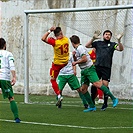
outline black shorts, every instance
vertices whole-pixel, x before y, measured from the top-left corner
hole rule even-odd
[[[94,66],[96,67],[96,71],[99,78],[100,79],[105,80],[109,82],[110,82],[111,72],[111,68],[104,67],[100,66]]]

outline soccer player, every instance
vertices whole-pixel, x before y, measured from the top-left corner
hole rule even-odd
[[[4,99],[7,98],[8,98],[8,99],[10,103],[10,107],[12,112],[14,116],[15,121],[16,123],[20,123],[20,121],[18,113],[18,108],[14,98],[14,95],[12,87],[16,82],[16,75],[14,63],[14,58],[12,53],[6,50],[6,41],[2,38],[0,38],[0,87],[2,90],[2,94]],[[10,74],[11,71],[11,76]]]
[[[94,104],[95,104],[95,99],[98,95],[98,99],[97,103],[104,103],[103,96],[103,91],[99,89],[92,85],[91,88],[91,97]],[[96,59],[96,49],[94,48],[90,51],[89,52],[90,57],[92,60],[94,65],[95,65]]]
[[[70,85],[71,90],[77,90],[81,99],[83,103],[85,108],[88,108],[88,104],[84,96],[81,92],[80,89],[80,85],[77,77],[76,76],[76,66],[74,66],[73,67],[72,62],[74,62],[72,53],[70,52],[69,60],[67,65],[61,69],[59,74],[58,77],[58,85],[61,92],[61,94],[66,84],[68,83],[69,87]],[[58,107],[59,108],[61,108],[61,101]]]
[[[88,103],[90,100],[90,107],[87,109],[83,111],[86,112],[95,111],[96,109],[96,108],[90,96],[90,95],[87,90],[90,82],[96,87],[100,89],[106,94],[110,96],[113,102],[113,107],[116,107],[118,103],[118,99],[113,96],[113,95],[106,86],[105,87],[99,79],[96,72],[95,68],[91,59],[90,60],[90,55],[88,54],[88,50],[84,46],[80,44],[80,40],[78,36],[74,35],[70,38],[72,44],[75,49],[75,55],[74,60],[76,60],[76,61],[72,63],[75,67],[76,64],[78,64],[81,70],[81,79],[82,91],[86,98],[87,100],[88,98]]]
[[[100,80],[101,78],[102,80],[103,85],[104,85],[109,88],[108,86],[110,81],[111,72],[112,62],[113,54],[115,50],[119,51],[123,51],[123,46],[121,42],[121,37],[124,35],[122,34],[117,35],[117,37],[118,43],[114,42],[112,42],[110,41],[112,36],[112,32],[109,30],[105,30],[103,33],[103,41],[95,41],[93,40],[99,39],[99,35],[101,34],[100,31],[95,31],[93,38],[91,40],[87,42],[86,46],[87,48],[91,48],[92,47],[96,49],[96,61],[95,63],[96,71]],[[107,102],[108,100],[108,96],[105,92],[104,97],[104,102],[102,106],[101,110],[105,111],[108,106]],[[94,94],[95,96],[95,93]]]
[[[69,39],[63,35],[63,33],[61,27],[54,27],[54,26],[49,29],[51,30],[49,30],[43,35],[42,40],[43,41],[52,46],[53,46],[54,53],[54,57],[51,68],[50,67],[50,72],[51,80],[50,80],[55,93],[56,93],[56,94],[58,98],[58,102],[56,104],[57,107],[60,103],[60,101],[64,98],[62,97],[61,96],[60,91],[58,87],[58,85],[56,81],[57,75],[58,77],[59,72],[63,67],[67,65],[69,58]],[[48,37],[51,32],[54,32],[54,34],[56,38],[56,39],[52,37]]]

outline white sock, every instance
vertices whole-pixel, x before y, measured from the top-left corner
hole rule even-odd
[[[62,97],[61,96],[59,93],[58,98],[58,99]]]

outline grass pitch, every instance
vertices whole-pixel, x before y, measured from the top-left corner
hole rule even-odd
[[[55,106],[56,100],[55,96],[43,96],[31,95],[30,98],[30,102],[29,104],[25,104],[23,103],[24,99],[24,95],[15,95],[15,98],[17,102],[19,110],[20,119],[22,120],[21,123],[14,123],[13,116],[12,112],[10,110],[9,103],[6,98],[6,100],[2,100],[2,95],[0,95],[0,133],[55,133],[133,133],[133,101],[120,100],[118,107],[114,108],[112,108],[112,104],[113,103],[109,102],[109,106],[106,111],[101,111],[100,109],[102,105],[96,105],[98,111],[94,112],[83,113],[84,108],[82,103],[81,102],[80,98],[76,98],[64,97],[62,109],[59,109]]]

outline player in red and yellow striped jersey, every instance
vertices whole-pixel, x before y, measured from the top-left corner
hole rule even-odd
[[[59,88],[58,87],[58,83],[57,85],[56,79],[58,75],[60,70],[65,66],[67,65],[69,58],[69,39],[63,35],[63,33],[60,27],[54,27],[54,26],[50,28],[50,30],[45,33],[42,38],[42,41],[46,42],[48,44],[53,46],[54,54],[53,62],[52,63],[52,67],[50,69],[50,73],[52,86],[54,90],[54,91],[57,95],[58,97],[58,101],[56,105],[57,106],[59,106],[60,102],[62,99]],[[56,38],[56,39],[52,37],[48,37],[48,35],[52,32],[54,32],[54,34]]]
[[[90,58],[91,58],[93,62],[94,64],[96,60],[96,56],[95,49],[91,49],[93,50],[89,51]]]

